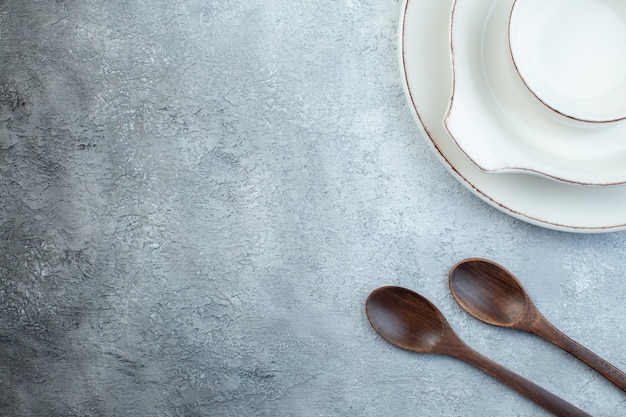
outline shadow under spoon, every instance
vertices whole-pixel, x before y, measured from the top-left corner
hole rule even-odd
[[[370,323],[377,333],[390,343],[400,348],[419,353],[427,353],[447,355],[464,361],[478,368],[517,391],[546,410],[558,416],[569,417],[591,416],[568,402],[506,368],[483,356],[465,344],[456,334],[440,311],[424,297],[406,288],[389,286],[376,289],[369,296],[366,302],[366,313]]]
[[[470,258],[460,262],[451,268],[449,275],[449,285],[453,296],[459,305],[472,316],[484,322],[497,326],[521,330],[535,334],[553,343],[574,356],[592,368],[612,382],[622,390],[626,392],[626,374],[608,362],[564,334],[553,325],[540,313],[519,281],[507,270],[498,264],[489,260],[477,258]]]

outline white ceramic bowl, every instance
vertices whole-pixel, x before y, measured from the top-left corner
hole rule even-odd
[[[543,104],[553,111],[572,120],[600,124],[626,119],[626,0],[515,0],[511,12],[509,24],[509,47],[516,68],[525,85]]]

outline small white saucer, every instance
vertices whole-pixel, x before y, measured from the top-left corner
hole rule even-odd
[[[515,70],[508,46],[508,22],[513,0],[456,0],[452,13],[451,30],[451,47],[453,63],[454,88],[444,125],[459,148],[478,168],[486,172],[521,172],[537,174],[556,180],[583,185],[607,186],[626,183],[626,123],[615,123],[602,128],[582,128],[559,121],[538,109],[536,99],[527,89]]]
[[[445,129],[442,122],[446,112],[452,90],[452,74],[449,49],[450,14],[453,0],[404,0],[400,18],[399,33],[399,51],[400,67],[407,99],[421,133],[443,164],[455,178],[480,198],[497,209],[519,219],[542,227],[571,232],[607,232],[626,229],[626,187],[586,187],[554,181],[539,176],[520,174],[489,174],[480,170],[465,158]]]
[[[516,0],[511,11],[509,27],[509,44],[512,58],[521,78],[534,96],[544,105],[556,113],[576,121],[597,124],[617,122],[626,118],[626,2],[609,0]]]

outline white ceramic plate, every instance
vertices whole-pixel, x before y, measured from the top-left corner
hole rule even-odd
[[[526,89],[513,64],[508,45],[508,26],[513,0],[456,0],[453,12],[451,35],[453,60],[454,92],[445,124],[453,139],[470,160],[482,170],[492,172],[520,171],[543,175],[557,180],[588,185],[613,185],[626,183],[626,123],[620,123],[584,128],[549,110]]]
[[[452,75],[449,48],[449,37],[452,0],[405,0],[400,18],[399,43],[400,63],[409,104],[422,132],[444,164],[460,182],[482,199],[503,212],[536,225],[559,230],[577,232],[604,232],[626,229],[626,186],[603,187],[592,187],[563,183],[537,176],[522,174],[489,174],[478,169],[461,153],[443,126],[443,120],[446,113],[452,89]]]

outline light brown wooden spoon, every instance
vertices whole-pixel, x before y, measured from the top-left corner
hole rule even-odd
[[[460,262],[451,268],[449,275],[449,284],[453,296],[460,306],[472,316],[484,322],[497,326],[521,330],[535,334],[553,343],[588,365],[626,392],[626,374],[608,362],[564,334],[553,325],[540,313],[519,281],[507,270],[495,262],[479,258],[470,258]]]
[[[439,310],[423,296],[405,288],[389,286],[376,289],[369,296],[366,302],[366,313],[371,326],[388,342],[403,349],[419,353],[430,353],[446,355],[460,359],[478,368],[514,389],[548,411],[558,416],[567,417],[581,417],[590,415],[564,400],[506,368],[481,355],[468,346],[458,337]]]

